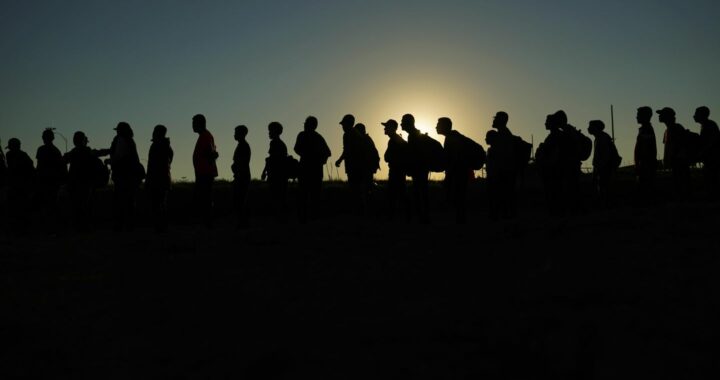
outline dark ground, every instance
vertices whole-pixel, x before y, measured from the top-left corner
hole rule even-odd
[[[216,195],[219,221],[214,231],[195,226],[184,210],[190,199],[188,185],[177,185],[170,199],[174,221],[167,235],[152,233],[143,199],[137,212],[142,222],[135,233],[113,233],[108,216],[99,216],[93,233],[79,234],[66,231],[54,237],[39,233],[18,237],[4,233],[0,239],[0,292],[3,308],[0,326],[4,378],[40,375],[53,378],[323,378],[346,379],[399,378],[615,379],[620,378],[713,378],[720,365],[717,345],[720,337],[719,227],[720,202],[662,202],[651,208],[631,207],[631,182],[626,176],[618,191],[624,195],[612,210],[597,210],[561,219],[546,217],[538,184],[526,183],[522,189],[521,217],[512,223],[489,223],[484,202],[484,182],[474,183],[469,225],[457,227],[444,207],[442,189],[433,186],[433,222],[429,225],[390,223],[374,215],[361,221],[341,205],[346,193],[342,184],[327,184],[321,218],[309,224],[276,224],[263,215],[264,184],[254,184],[250,200],[255,222],[248,230],[235,231],[228,218],[229,188],[221,183]],[[96,215],[111,210],[107,191],[98,195]],[[374,211],[382,205],[376,197]]]

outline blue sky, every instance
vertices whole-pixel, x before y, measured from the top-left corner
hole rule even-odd
[[[221,177],[230,178],[233,127],[242,123],[249,126],[253,177],[259,177],[268,147],[266,126],[271,121],[280,121],[285,127],[283,138],[290,149],[308,114],[319,118],[319,130],[326,138],[336,159],[341,150],[341,131],[338,123],[344,113],[353,113],[368,129],[381,152],[387,146],[379,122],[414,112],[422,129],[434,133],[434,123],[442,115],[452,118],[457,130],[483,143],[495,111],[508,111],[513,132],[527,139],[543,140],[545,115],[564,108],[574,126],[586,128],[588,120],[601,119],[610,127],[610,104],[614,104],[616,136],[621,155],[629,162],[637,129],[633,116],[638,106],[674,107],[682,124],[697,131],[691,117],[696,106],[705,105],[720,113],[719,28],[720,2],[708,1],[341,1],[2,1],[0,16],[0,139],[21,138],[24,149],[34,157],[43,127],[52,125],[69,138],[76,129],[86,131],[92,147],[108,147],[117,121],[128,121],[134,129],[141,157],[146,158],[153,125],[166,124],[176,153],[173,176],[192,178],[191,154],[195,138],[190,126],[193,114],[204,113],[218,145]],[[655,120],[656,134],[661,137],[664,127]],[[386,167],[377,176],[385,177]]]

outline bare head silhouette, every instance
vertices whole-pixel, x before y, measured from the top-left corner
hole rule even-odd
[[[154,127],[152,135],[152,141],[160,141],[166,138],[167,128],[163,125],[158,124]]]
[[[413,115],[411,114],[406,114],[402,116],[401,123],[401,127],[403,131],[408,132],[416,130],[415,123],[415,119]]]
[[[133,132],[130,126],[127,122],[119,122],[115,128],[117,135],[123,137],[132,138],[133,136]]]
[[[274,139],[279,137],[282,133],[283,131],[283,127],[279,122],[273,121],[268,126],[268,131],[270,139]]]
[[[637,109],[636,118],[636,120],[638,124],[649,124],[652,118],[653,112],[651,108],[647,106],[642,106]]]
[[[491,145],[491,146],[497,141],[498,135],[498,131],[494,130],[489,130],[486,134],[485,140],[486,144]]]
[[[244,125],[240,125],[235,127],[234,132],[234,138],[237,142],[238,141],[244,140],[248,133],[248,128]]]
[[[393,119],[389,119],[389,120],[383,123],[380,124],[384,126],[384,133],[389,136],[397,133],[398,123]]]
[[[436,127],[436,132],[441,135],[447,135],[452,129],[452,122],[450,118],[446,117],[441,117],[440,119],[439,117]]]
[[[709,118],[710,112],[709,108],[705,106],[701,106],[701,107],[696,108],[693,118],[697,123],[701,123],[706,122]]]
[[[342,126],[344,132],[347,132],[351,130],[355,124],[355,117],[351,114],[346,114],[342,119],[339,124]]]
[[[555,130],[557,128],[557,124],[555,114],[550,114],[546,116],[545,126],[546,130],[551,131]]]
[[[206,118],[201,114],[196,114],[192,119],[192,126],[193,130],[195,133],[199,133],[205,130],[206,130]]]
[[[505,127],[508,123],[509,117],[507,113],[503,111],[498,111],[494,117],[492,127],[496,129],[501,127]]]
[[[354,128],[359,134],[364,135],[366,134],[366,128],[364,124],[360,123],[358,123]]]
[[[47,128],[43,131],[42,135],[42,139],[44,143],[44,144],[49,145],[54,141],[55,136],[52,128]]]
[[[600,120],[592,120],[589,122],[588,129],[588,133],[594,136],[595,135],[605,129],[605,124]]]
[[[73,138],[73,144],[77,147],[83,147],[87,146],[89,140],[88,139],[86,135],[82,131],[78,131],[74,133]]]
[[[566,113],[562,110],[558,110],[554,115],[554,120],[557,125],[557,126],[562,127],[568,124],[568,118]]]
[[[318,121],[316,117],[312,116],[308,116],[305,121],[304,126],[304,130],[307,131],[314,131],[317,129],[318,125]]]
[[[668,124],[670,123],[674,123],[676,119],[676,115],[674,110],[669,107],[665,107],[660,110],[656,111],[656,112],[659,116],[659,121],[662,123]]]
[[[21,148],[21,143],[19,139],[15,138],[12,138],[8,140],[8,146],[5,148],[9,151],[19,151]]]

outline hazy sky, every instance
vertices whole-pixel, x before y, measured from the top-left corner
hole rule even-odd
[[[610,129],[610,103],[615,105],[616,140],[625,164],[630,162],[637,129],[634,118],[637,106],[675,107],[680,123],[693,130],[700,130],[691,117],[695,107],[707,104],[716,119],[720,109],[720,0],[546,1],[417,1],[215,1],[1,0],[0,19],[0,139],[21,138],[24,149],[34,157],[43,127],[52,125],[69,139],[75,130],[85,131],[93,148],[109,147],[117,121],[127,121],[133,126],[141,158],[146,159],[153,125],[166,124],[176,155],[173,178],[192,177],[191,155],[196,136],[191,131],[191,117],[203,112],[218,144],[220,177],[229,178],[233,148],[233,126],[248,125],[253,177],[259,177],[268,147],[267,124],[277,120],[286,127],[282,137],[291,151],[306,116],[314,114],[336,160],[341,151],[340,117],[351,112],[366,126],[382,154],[387,144],[379,122],[413,112],[421,130],[434,132],[435,121],[442,116],[451,117],[457,130],[483,143],[495,111],[509,112],[511,130],[529,141],[533,134],[536,144],[546,136],[543,125],[546,114],[565,108],[571,123],[585,130],[590,119],[603,119]],[[656,134],[661,137],[664,127],[655,120]],[[56,144],[63,150],[62,138]]]

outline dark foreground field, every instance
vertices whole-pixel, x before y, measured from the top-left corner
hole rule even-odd
[[[697,201],[661,203],[651,208],[630,207],[630,183],[624,183],[624,197],[613,210],[589,212],[556,220],[546,217],[537,185],[524,185],[521,218],[511,223],[489,223],[484,202],[484,183],[474,184],[471,223],[460,227],[452,223],[438,186],[433,186],[434,221],[429,225],[390,223],[374,215],[382,204],[376,197],[370,217],[359,220],[343,205],[344,188],[338,184],[328,186],[320,219],[303,226],[291,219],[285,224],[275,224],[264,215],[263,184],[255,184],[250,198],[254,224],[247,230],[235,231],[228,218],[229,192],[224,184],[217,189],[218,223],[213,231],[194,226],[184,210],[190,196],[187,187],[177,186],[171,200],[175,221],[166,235],[152,233],[142,201],[138,212],[141,222],[135,233],[112,233],[108,218],[99,214],[109,209],[108,194],[100,194],[96,207],[98,221],[92,233],[31,234],[20,238],[4,234],[0,240],[0,271],[2,372],[11,376],[43,375],[49,378],[131,379],[136,378],[322,378],[345,379],[400,378],[614,379],[621,378],[706,378],[717,371],[720,331],[719,226],[720,204]]]

